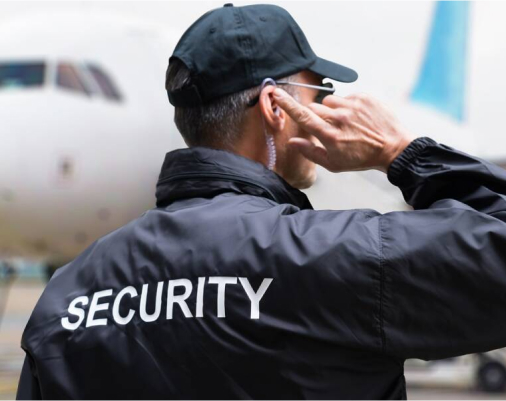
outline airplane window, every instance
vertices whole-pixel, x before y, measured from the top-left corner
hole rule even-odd
[[[103,70],[96,66],[88,63],[87,67],[89,71],[97,83],[106,98],[117,101],[121,101],[122,97],[118,90],[111,79],[109,78]]]
[[[44,63],[35,63],[22,62],[18,63],[0,63],[0,89],[14,87],[27,87],[42,86],[44,82],[45,68]]]
[[[56,77],[57,86],[74,91],[83,93],[89,95],[92,93],[85,85],[85,84],[79,75],[76,69],[73,65],[66,63],[59,63],[57,70],[57,79]]]

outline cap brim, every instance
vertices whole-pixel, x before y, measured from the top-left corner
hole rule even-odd
[[[316,61],[310,66],[306,69],[311,71],[324,77],[333,79],[337,81],[349,83],[357,80],[358,76],[357,72],[352,69],[330,61],[317,57]]]

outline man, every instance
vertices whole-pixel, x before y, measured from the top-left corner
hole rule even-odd
[[[402,365],[406,358],[436,359],[506,347],[506,223],[506,173],[500,167],[424,137],[415,138],[378,102],[366,95],[324,97],[321,105],[315,101],[331,88],[322,85],[322,77],[348,82],[357,79],[355,71],[315,56],[295,20],[282,8],[266,5],[238,7],[228,4],[201,17],[185,32],[169,61],[166,83],[170,102],[175,106],[175,121],[189,148],[167,152],[157,187],[157,207],[97,241],[53,276],[37,305],[23,335],[22,346],[27,354],[17,398],[218,398],[407,399]],[[382,214],[372,209],[315,211],[302,191],[315,181],[315,162],[334,172],[370,169],[382,170],[415,210]]]

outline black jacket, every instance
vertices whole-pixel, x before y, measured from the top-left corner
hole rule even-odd
[[[157,207],[97,241],[53,276],[38,303],[22,336],[22,348],[27,352],[17,398],[264,398],[406,399],[403,363],[406,358],[438,359],[506,347],[506,170],[425,137],[415,139],[392,163],[387,174],[389,181],[401,189],[405,200],[416,210],[381,213],[371,209],[339,210],[313,210],[306,196],[261,164],[226,151],[202,147],[173,150],[166,155],[157,188]]]

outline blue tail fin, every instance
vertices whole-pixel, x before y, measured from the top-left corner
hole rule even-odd
[[[466,82],[468,35],[469,24],[468,19],[470,3],[466,1],[438,1],[436,7],[427,49],[418,80],[411,94],[411,100],[426,104],[444,113],[448,114],[459,121],[464,121],[464,114]]]

